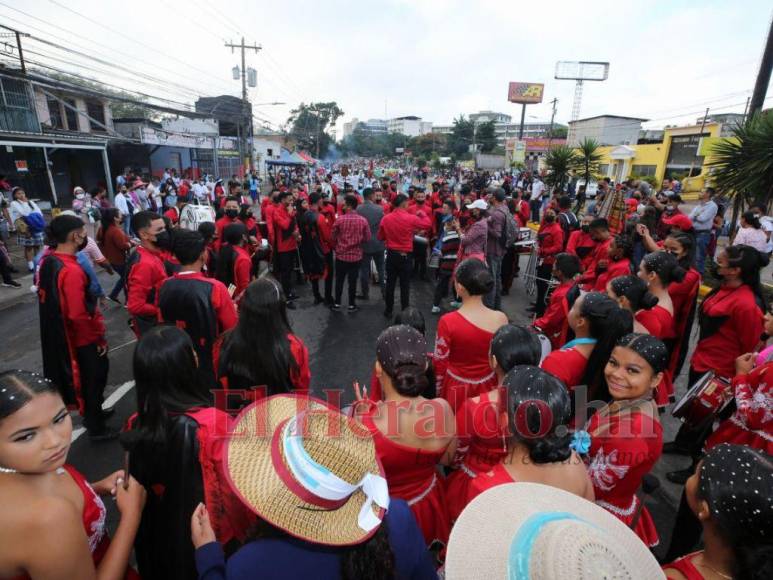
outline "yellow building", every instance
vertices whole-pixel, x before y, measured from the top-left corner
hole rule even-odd
[[[608,177],[617,183],[632,176],[643,177],[654,177],[659,184],[666,176],[677,177],[681,180],[683,192],[698,192],[705,184],[710,172],[706,165],[711,159],[709,144],[724,136],[722,123],[710,122],[704,125],[702,133],[700,124],[682,127],[671,127],[664,130],[663,141],[659,143],[607,146],[598,149],[602,157],[599,174],[603,177]]]

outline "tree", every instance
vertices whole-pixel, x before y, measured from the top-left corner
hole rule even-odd
[[[585,138],[578,146],[579,151],[576,154],[576,163],[573,169],[581,171],[587,188],[591,180],[598,179],[599,164],[603,157],[598,151],[600,146],[598,142],[591,138]]]
[[[306,104],[302,102],[297,108],[292,110],[287,122],[290,127],[289,136],[297,142],[300,147],[311,152],[318,158],[325,156],[332,140],[326,132],[327,127],[334,125],[337,119],[345,113],[337,105],[335,101]]]
[[[553,129],[546,132],[546,137],[553,139],[566,139],[568,135],[568,127],[554,127]]]
[[[448,143],[447,136],[443,134],[430,132],[410,139],[408,146],[415,155],[422,155],[428,158],[434,153],[441,154],[445,153]]]
[[[481,123],[476,129],[475,134],[475,141],[478,145],[481,153],[490,153],[497,147],[497,137],[496,126],[494,125],[494,121],[486,121],[485,123]]]
[[[461,157],[468,156],[469,147],[473,142],[473,136],[474,126],[473,122],[465,118],[464,115],[460,115],[458,118],[454,119],[452,132],[448,137],[448,151],[456,157]]]
[[[566,145],[559,145],[549,150],[546,156],[545,160],[549,171],[545,180],[547,184],[554,188],[563,189],[564,185],[568,180],[572,169],[577,166],[577,155],[574,149]]]
[[[744,202],[748,205],[759,205],[764,208],[769,208],[773,197],[773,113],[757,113],[744,123],[733,128],[733,138],[720,140],[712,146],[711,161],[706,164],[713,169],[712,177],[714,186],[718,191],[734,198],[732,224],[736,223]]]

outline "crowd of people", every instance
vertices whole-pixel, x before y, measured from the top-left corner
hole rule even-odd
[[[758,207],[746,212],[732,244],[716,247],[726,210],[709,187],[689,215],[681,211],[678,187],[669,179],[657,193],[637,181],[600,183],[595,200],[586,199],[584,188],[551,191],[537,174],[448,172],[433,177],[409,172],[375,175],[372,164],[339,171],[284,170],[272,176],[263,193],[257,179],[187,180],[165,174],[158,184],[122,174],[113,206],[98,192],[76,192],[74,205],[35,233],[35,207],[18,188],[13,191],[16,221],[28,225],[30,264],[38,297],[43,371],[0,371],[0,496],[8,508],[0,532],[0,577],[25,578],[301,578],[465,578],[508,575],[513,578],[664,577],[677,579],[773,577],[773,391],[766,377],[773,367],[773,311],[759,281],[771,244]],[[354,314],[378,285],[389,325],[374,339],[371,383],[353,385],[351,406],[314,391],[309,350],[288,316],[307,282],[317,305],[340,311]],[[124,306],[137,341],[132,360],[136,412],[119,432],[108,427],[103,401],[110,366],[103,307],[108,299]],[[690,466],[666,475],[684,488],[670,543],[659,564],[652,552],[666,530],[654,521],[641,497],[663,452],[685,455]],[[91,485],[67,461],[73,426],[69,410],[78,410],[92,442],[120,438],[126,466]],[[515,325],[502,303],[517,275],[535,280],[536,292],[527,324]],[[676,439],[665,444],[661,416],[676,399],[675,383],[687,363],[689,389],[677,406],[688,411]],[[433,315],[439,315],[434,341],[427,339],[424,314],[411,305],[411,284],[434,276]],[[189,203],[213,206],[217,219],[181,228],[180,212]],[[121,521],[108,538],[102,496],[115,498]],[[119,277],[109,294],[100,287],[95,264]],[[715,286],[700,300],[701,282],[710,275]],[[530,225],[537,232],[531,243],[521,232]],[[699,329],[697,345],[689,342],[695,320]]]

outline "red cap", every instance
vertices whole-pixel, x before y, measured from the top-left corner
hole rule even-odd
[[[688,231],[693,229],[693,224],[690,218],[687,215],[679,213],[669,218],[664,218],[663,223],[668,225],[672,227],[678,228],[683,231]]]
[[[639,203],[637,199],[633,198],[630,198],[626,200],[626,205],[634,209],[638,207]]]

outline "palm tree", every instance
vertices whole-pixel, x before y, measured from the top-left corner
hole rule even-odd
[[[562,189],[564,185],[568,180],[571,170],[577,165],[577,155],[572,147],[565,145],[559,145],[549,150],[545,159],[549,172],[545,179],[546,183],[554,188]]]
[[[731,223],[735,224],[744,202],[749,206],[757,205],[768,209],[773,199],[773,113],[757,113],[746,122],[733,128],[733,138],[720,140],[712,146],[711,161],[707,162],[707,166],[712,167],[712,183],[718,191],[734,198],[732,219]]]
[[[603,157],[598,151],[600,144],[595,140],[591,138],[585,138],[578,146],[579,151],[576,155],[577,163],[574,169],[582,172],[585,182],[586,188],[588,188],[590,181],[598,178],[599,165]]]

